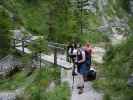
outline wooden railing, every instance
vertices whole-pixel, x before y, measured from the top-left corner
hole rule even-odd
[[[64,51],[65,51],[66,45],[64,44],[52,42],[48,42],[48,48],[52,49],[54,52],[53,51],[54,57],[54,64],[57,64],[57,53],[59,50]],[[15,48],[18,47],[22,47],[22,53],[24,54],[25,53],[25,49],[28,45],[28,44],[32,42],[33,41],[31,41],[28,39],[23,39],[19,40],[17,39],[13,39],[13,44],[11,45]]]

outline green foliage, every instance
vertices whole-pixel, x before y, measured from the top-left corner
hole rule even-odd
[[[109,21],[110,20],[114,19],[115,15],[116,16],[119,18],[124,18],[124,16],[128,16],[129,8],[128,10],[129,5],[128,4],[128,0],[109,0],[109,3],[107,7],[106,5],[105,11],[107,15]]]
[[[14,2],[14,5],[12,5],[21,19],[25,27],[30,30],[34,33],[39,34],[45,34],[46,39],[56,41],[62,41],[62,39],[60,37],[64,36],[65,33],[66,37],[68,34],[68,37],[71,36],[70,31],[72,34],[71,29],[73,28],[71,28],[69,23],[71,20],[71,16],[72,16],[70,8],[69,10],[70,4],[68,0],[56,0],[52,1],[36,0],[37,1],[31,0],[16,0],[12,2]]]
[[[118,0],[117,3],[117,5],[121,5],[124,10],[128,12],[129,12],[129,0]]]
[[[15,74],[7,79],[0,80],[0,89],[3,90],[14,90],[18,88],[24,87],[24,95],[20,95],[18,98],[20,99],[18,100],[40,100],[38,99],[45,100],[54,100],[52,99],[59,100],[69,100],[70,95],[70,91],[67,83],[61,84],[61,85],[59,84],[60,80],[59,81],[60,75],[60,68],[56,66],[52,65],[54,66],[46,66],[40,70],[41,69],[37,69],[31,74],[33,75],[27,76],[28,71],[26,70],[19,72]],[[51,82],[55,82],[56,86],[52,91],[46,91],[48,87]]]
[[[10,46],[11,34],[9,31],[10,28],[11,30],[12,26],[12,22],[8,14],[1,8],[0,9],[0,20],[1,18],[0,27],[0,56],[4,56],[8,53],[9,53]]]
[[[48,17],[49,15],[48,24],[49,22],[48,27],[49,27],[48,34],[48,40],[50,40],[58,42],[65,42],[73,38],[75,38],[75,35],[79,36],[78,35],[78,30],[80,30],[76,27],[78,27],[77,22],[76,16],[74,14],[73,16],[73,11],[71,7],[70,1],[68,0],[55,0],[52,4],[51,6],[50,4],[51,8],[49,9],[49,13]],[[55,12],[52,12],[53,11]]]
[[[68,99],[63,99],[63,100],[70,100],[68,98],[69,96],[69,91],[67,85],[68,84],[62,85],[60,87],[58,80],[59,82],[60,74],[60,69],[56,66],[48,66],[40,70],[38,70],[38,73],[33,83],[29,85],[26,89],[26,96],[24,98],[28,96],[28,99],[27,100],[31,99],[32,100],[39,100],[37,99],[46,100],[50,100],[56,96],[56,98],[59,98],[56,100],[62,100],[62,97],[63,98],[67,98]],[[56,88],[49,92],[46,91],[47,88],[51,82],[55,82],[57,86]],[[62,96],[60,95],[62,92]],[[49,97],[50,95],[50,99]],[[30,95],[27,95],[28,94]]]
[[[22,63],[25,64],[29,64],[27,63],[31,62],[32,58],[31,60],[31,55],[29,54],[23,54],[23,56],[21,58]]]
[[[81,20],[80,10],[76,8],[74,10],[70,0],[57,0],[51,1],[53,0],[48,1],[38,0],[16,0],[12,1],[10,0],[6,0],[8,1],[3,1],[5,7],[10,8],[9,11],[11,11],[17,18],[20,22],[18,22],[19,23],[22,25],[23,25],[29,30],[35,34],[41,35],[45,35],[46,39],[50,41],[63,42],[67,42],[69,39],[69,41],[73,39],[80,39],[79,35],[81,35],[80,30],[81,22],[83,26],[84,29],[88,30],[88,25],[89,27],[89,29],[96,29],[100,24],[100,22],[97,16],[92,13],[89,13],[83,12],[82,21]],[[17,21],[16,23],[14,24],[17,24]]]
[[[132,15],[129,19],[128,24],[129,25],[131,30],[131,34],[133,34],[132,32],[133,28],[133,20]]]
[[[22,85],[24,85],[24,84],[26,80],[26,72],[19,72],[17,73],[11,77],[3,80],[1,78],[0,83],[0,89],[3,90],[13,90],[17,88]]]
[[[46,39],[42,36],[43,37],[40,37],[32,42],[29,46],[29,49],[34,53],[40,53],[48,51],[47,50],[47,43]]]
[[[94,13],[88,12],[90,13],[86,12],[88,13],[84,15],[84,22],[86,29],[90,30],[88,29],[93,30],[94,30],[98,28],[101,24],[100,18],[98,14],[96,16]]]
[[[104,42],[108,42],[109,40],[106,34],[104,33],[103,33],[96,31],[91,31],[81,36],[80,38],[82,42],[83,43],[87,42],[94,43]]]
[[[43,95],[42,94],[42,98],[40,99],[44,100],[42,99],[47,100],[54,100],[52,99],[57,100],[70,100],[70,92],[68,91],[70,91],[68,86],[69,85],[65,83],[55,88],[53,91],[47,92]]]
[[[127,41],[122,43],[122,44],[112,47],[108,50],[104,59],[105,59],[105,64],[104,64],[102,69],[104,76],[104,78],[102,78],[99,80],[95,81],[94,86],[95,88],[99,88],[104,90],[105,96],[104,100],[131,100],[132,96],[133,97],[132,93],[133,95],[132,89],[127,86],[127,80],[129,76],[133,71],[132,67],[133,63],[133,45],[132,47],[133,40],[133,36],[131,36]]]
[[[8,10],[14,14],[16,20],[17,17],[17,22],[15,19],[14,22],[17,27],[18,24],[16,23],[18,23],[23,26],[24,25],[26,29],[30,30],[33,34],[42,35],[44,35],[46,40],[53,41],[63,43],[73,40],[73,39],[83,40],[87,32],[88,34],[89,30],[96,29],[100,26],[101,22],[100,23],[99,15],[96,15],[90,12],[88,12],[90,13],[83,11],[82,16],[80,10],[75,6],[73,6],[70,0],[27,0],[9,0],[5,1],[2,1],[4,6],[7,8],[9,8]],[[97,37],[99,41],[99,37],[95,35],[91,35],[89,39],[92,38],[91,40],[93,41],[93,39],[96,40]],[[81,36],[81,23],[83,27],[83,32],[85,35]]]

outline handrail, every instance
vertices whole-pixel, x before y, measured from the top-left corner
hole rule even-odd
[[[48,44],[48,47],[55,48],[56,49],[65,50],[65,48],[59,47],[52,45]]]
[[[64,44],[53,42],[48,42],[49,44],[62,46],[66,47],[66,45]]]

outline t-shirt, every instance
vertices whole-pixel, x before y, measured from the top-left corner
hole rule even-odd
[[[83,47],[84,52],[85,50],[86,56],[91,56],[92,50],[92,48],[90,47]]]
[[[85,51],[81,49],[80,50],[77,54],[78,58],[78,62],[80,60],[82,60],[82,63],[85,62],[86,58],[85,53]]]

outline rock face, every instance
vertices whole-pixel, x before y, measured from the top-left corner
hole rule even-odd
[[[96,0],[89,0],[85,3],[84,4],[83,9],[87,11],[89,11],[93,13],[96,13],[97,10],[96,5]]]
[[[127,82],[128,86],[133,87],[133,73],[128,79],[128,84]]]
[[[10,93],[7,92],[3,93],[5,92],[1,93],[0,94],[0,100],[16,100],[16,95],[17,94],[13,93],[8,92]]]
[[[92,59],[98,63],[103,63],[104,61],[103,62],[103,57],[105,54],[106,50],[104,48],[98,47],[94,47],[93,50],[94,54],[92,55]]]
[[[24,94],[24,88],[18,88],[18,89],[11,91],[0,92],[0,100],[17,100],[17,97],[20,96]]]
[[[0,60],[0,75],[2,76],[6,76],[9,72],[10,74],[10,70],[11,72],[14,68],[18,67],[22,66],[21,65],[20,61],[13,57],[14,56],[9,55],[4,58]]]
[[[124,13],[120,15],[116,13],[121,13],[120,11],[124,10],[124,9],[121,4],[122,3],[116,4],[118,3],[117,1],[103,0],[79,0],[77,3],[77,0],[72,0],[76,6],[74,7],[78,6],[81,10],[81,6],[83,10],[89,13],[93,13],[93,16],[97,18],[95,20],[99,21],[100,19],[100,23],[101,24],[97,25],[96,30],[100,31],[101,32],[107,33],[112,35],[111,37],[115,37],[112,34],[122,34],[125,36],[127,35],[124,35],[128,33],[124,33],[128,31],[126,30],[130,30],[128,23],[128,16],[125,14]],[[133,0],[129,0],[130,10],[133,14]],[[114,27],[115,28],[119,30],[119,32],[117,31],[113,31]],[[117,10],[116,11],[115,7],[118,6]],[[93,19],[92,17],[88,17],[89,19]],[[94,25],[97,23],[93,23]]]

